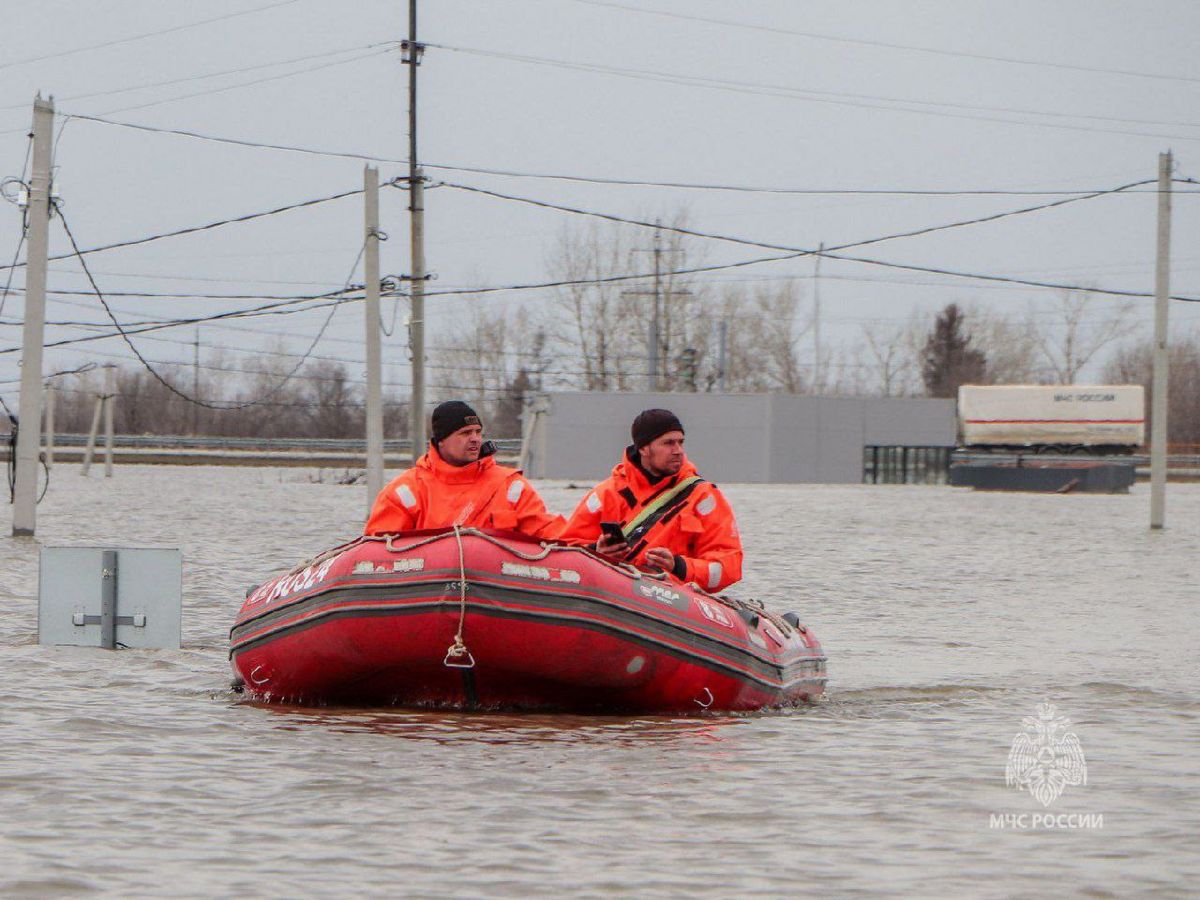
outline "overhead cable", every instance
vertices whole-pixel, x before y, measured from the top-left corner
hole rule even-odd
[[[693,237],[726,241],[750,246],[791,251],[781,256],[762,257],[730,263],[686,268],[667,271],[663,275],[695,274],[817,255],[828,258],[890,268],[930,273],[969,279],[1010,283],[1033,287],[1076,291],[1126,297],[1154,297],[1153,293],[1129,291],[1023,279],[1007,276],[972,273],[940,268],[897,263],[871,258],[844,255],[837,251],[1000,219],[1119,192],[1148,182],[1136,182],[1129,185],[1032,207],[833,246],[821,251],[704,232],[658,223],[620,217],[611,214],[579,209],[482,189],[447,183],[446,187],[464,189],[494,197],[645,228],[653,228]],[[612,283],[649,278],[650,274],[611,276],[597,279],[563,280],[539,284],[454,291],[427,291],[428,296],[558,287],[594,283]],[[1200,297],[1173,295],[1171,299],[1200,303]]]
[[[79,261],[101,304],[119,333],[134,355],[147,371],[168,390],[188,403],[211,409],[239,409],[258,405],[278,393],[291,377],[295,375],[317,345],[343,298],[334,302],[333,308],[311,343],[307,352],[284,378],[261,398],[236,406],[223,406],[189,396],[174,386],[160,374],[142,354],[133,342],[129,333],[122,325],[113,312],[91,274],[62,210],[58,209],[60,220]],[[347,281],[347,290],[365,246],[365,238],[363,248],[359,250]]]
[[[926,196],[1017,195],[1021,196],[1052,195],[1056,196],[1093,193],[1092,189],[1027,190],[983,188],[963,189],[934,189],[912,188],[879,189],[867,188],[801,188],[615,178],[582,174],[522,171],[499,168],[439,163],[422,160],[421,166],[426,169],[528,179],[541,179],[605,185],[751,193],[813,195],[903,195]],[[203,133],[186,129],[159,127],[110,119],[96,115],[69,113],[76,120],[141,131],[255,149],[404,165],[409,160],[350,151],[330,150],[286,144],[262,142]]]
[[[1161,80],[1200,83],[1200,78],[1107,67],[1095,67],[1061,62],[994,55],[842,36],[714,18],[629,5],[608,0],[574,0],[578,3],[676,19],[689,20],[755,31],[802,37],[815,40],[921,53],[949,57],[964,58],[1015,65],[1051,68],[1109,75],[1116,75]]]
[[[446,187],[574,214],[599,218],[621,224],[629,224],[669,231],[693,237],[718,240],[767,249],[796,251],[796,247],[694,230],[676,226],[665,226],[657,222],[634,220],[605,213],[570,207],[529,198],[506,194],[474,186],[443,182]],[[829,248],[835,250],[856,247],[994,221],[1009,217],[1031,213],[1125,191],[1132,188],[1154,183],[1155,179],[1147,179],[1117,187],[1078,196],[1074,196],[1034,206],[1000,212],[979,217],[879,237]]]
[[[233,224],[237,224],[272,216],[298,209],[310,207],[363,193],[363,188],[358,188],[323,197],[315,198],[267,210],[183,228],[124,241],[79,250],[73,253],[62,254],[48,257],[49,260],[56,261],[100,252],[145,244],[169,238],[202,232]],[[2,266],[0,270],[26,266],[25,262],[11,266]]]
[[[279,0],[279,1],[223,15],[130,36],[27,58],[0,63],[0,69],[67,56],[83,52],[115,46],[149,38],[187,30],[209,24],[293,4],[300,0]]]
[[[1039,122],[942,110],[883,105],[861,95],[856,96],[837,92],[804,90],[786,86],[768,85],[659,71],[621,67],[444,44],[427,43],[428,47],[484,57],[593,73],[641,81],[650,81],[763,96],[771,96],[817,103],[1005,124],[1144,137],[1169,138],[1180,140],[1200,140],[1200,136],[1171,134],[1089,126],[1058,122]],[[1024,115],[1061,116],[1075,118],[1104,118],[1099,117],[1022,110],[1013,112]],[[948,106],[927,101],[892,98],[873,98],[885,102]],[[1194,128],[1200,125],[1191,123],[1172,123]],[[992,111],[1005,112],[996,108]]]
[[[305,67],[288,72],[267,76],[220,87],[212,88],[172,97],[106,110],[102,114],[118,113],[138,110],[208,95],[220,93],[293,77],[299,75],[360,61],[367,58],[386,54],[391,50],[374,50],[345,59]]]
[[[75,101],[157,88],[237,74],[285,65],[342,55],[348,53],[375,49],[387,45],[395,45],[395,41],[353,46],[325,52],[305,55],[251,65],[154,82],[146,82],[121,88],[109,89],[55,97],[58,103]],[[28,101],[20,103],[0,106],[0,111],[19,109],[27,109],[29,105]]]

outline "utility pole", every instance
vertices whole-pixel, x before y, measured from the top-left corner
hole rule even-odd
[[[55,408],[56,394],[55,385],[52,381],[45,384],[45,425],[44,454],[45,466],[48,472],[52,467],[55,448]]]
[[[820,283],[820,270],[824,247],[823,241],[819,246],[814,265],[813,296],[813,332],[814,354],[814,366],[812,378],[812,385],[814,392],[818,392],[823,382],[822,367],[821,324]]]
[[[380,279],[379,184],[378,169],[369,165],[364,167],[364,257],[366,394],[365,398],[367,505],[368,514],[383,487],[383,420],[382,411],[380,311]]]
[[[417,74],[424,48],[417,40],[417,0],[409,0],[409,39],[402,44],[404,63],[409,66],[409,186],[410,192],[411,284],[410,345],[412,362],[411,419],[412,457],[414,462],[424,453],[426,440],[425,413],[426,398],[425,383],[425,355],[424,302],[425,280],[423,175],[419,165],[418,149]]]
[[[662,251],[661,244],[661,229],[655,228],[653,244],[654,272],[652,301],[653,307],[648,336],[648,387],[651,392],[657,392],[660,388],[660,363],[659,359],[660,337],[661,262]]]
[[[114,405],[116,397],[116,365],[109,365],[107,373],[106,395],[104,401],[105,451],[105,478],[111,478],[113,474],[114,432]]]
[[[95,447],[103,409],[106,402],[102,394],[96,394],[93,415],[81,468],[81,476],[88,477],[94,457]]]
[[[43,383],[42,379],[49,220],[51,204],[51,145],[54,116],[53,98],[43,101],[39,93],[34,101],[32,163],[28,210],[28,244],[21,367],[21,389],[19,407],[12,530],[13,536],[31,536],[35,535],[42,396]]]
[[[678,250],[670,250],[662,247],[660,223],[656,223],[653,245],[650,251],[654,259],[653,287],[651,291],[627,291],[622,293],[628,296],[650,296],[653,304],[649,318],[647,338],[647,391],[656,392],[661,390],[662,361],[667,355],[662,338],[662,330],[661,308],[664,302],[673,296],[683,296],[691,292],[684,290],[671,290],[664,293],[662,285],[662,257],[665,253],[682,252]]]
[[[1168,395],[1169,381],[1168,326],[1172,168],[1172,155],[1170,151],[1159,155],[1156,274],[1155,293],[1156,298],[1153,373],[1151,457],[1151,530],[1163,529],[1165,522],[1165,493],[1168,427]]]
[[[193,345],[194,345],[193,374],[192,395],[193,399],[199,399],[200,343],[200,327],[196,326]],[[191,424],[190,433],[195,437],[198,433],[198,421],[199,403],[191,403]]]
[[[723,317],[719,322],[718,328],[719,336],[718,377],[718,388],[721,393],[725,393],[727,388],[728,342],[728,320]]]

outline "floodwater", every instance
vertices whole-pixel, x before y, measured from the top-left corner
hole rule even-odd
[[[36,545],[0,538],[0,896],[688,896],[1195,896],[1200,875],[1200,637],[1197,566],[1200,555],[1200,485],[1170,485],[1166,532],[1149,533],[1147,487],[1126,496],[981,495],[946,487],[728,486],[749,552],[745,593],[800,612],[829,652],[829,698],[798,710],[736,717],[629,718],[284,708],[248,703],[229,691],[226,633],[247,586],[355,533],[365,510],[364,488],[312,482],[317,473],[297,470],[120,467],[111,481],[59,466],[39,513],[39,539],[46,544],[166,545],[184,551],[184,650],[110,652],[36,645]],[[1070,785],[1049,807],[1004,782],[1010,746],[1043,700],[1055,704],[1086,758],[1086,784]],[[558,483],[543,488],[550,506],[566,512],[583,492]]]

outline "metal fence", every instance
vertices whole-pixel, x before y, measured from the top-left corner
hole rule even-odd
[[[366,439],[283,438],[159,435],[129,435],[119,434],[114,436],[114,445],[127,448],[258,450],[270,451],[291,450],[321,452],[366,453]],[[86,446],[88,435],[55,433],[54,441],[57,446],[66,447]],[[411,441],[407,439],[384,440],[385,453],[406,454],[411,451]],[[502,439],[495,441],[500,452],[515,453],[520,450],[520,439]],[[101,435],[99,443],[104,443]]]
[[[938,446],[891,446],[869,445],[864,448],[863,482],[870,484],[947,484],[951,457],[954,451],[952,447]]]

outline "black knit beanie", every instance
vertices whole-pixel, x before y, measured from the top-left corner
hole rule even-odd
[[[435,445],[463,427],[483,424],[473,408],[463,401],[453,400],[441,403],[434,409],[431,419],[431,440]]]
[[[668,432],[677,431],[683,432],[684,428],[674,413],[664,409],[650,409],[642,412],[636,417],[632,424],[631,433],[634,445],[639,449],[647,445]]]

